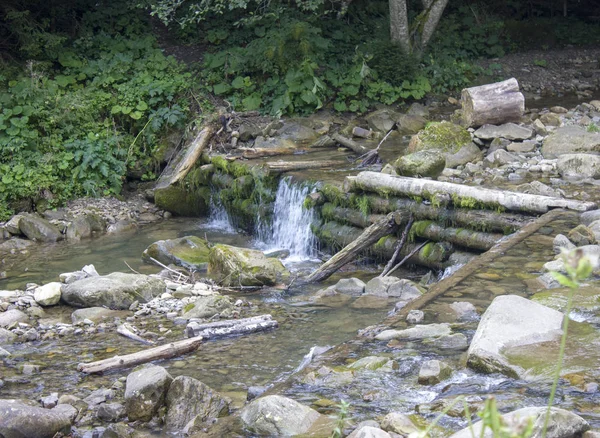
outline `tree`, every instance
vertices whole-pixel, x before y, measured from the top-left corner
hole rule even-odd
[[[390,22],[390,33],[391,41],[396,44],[407,54],[413,54],[420,55],[428,44],[437,26],[447,4],[449,0],[422,0],[423,11],[415,18],[413,23],[409,25],[408,14],[407,0],[389,0]]]

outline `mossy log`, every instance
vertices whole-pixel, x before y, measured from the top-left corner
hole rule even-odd
[[[233,187],[234,178],[228,174],[217,171],[218,172],[214,172],[210,180],[210,184],[217,188],[222,189],[229,189]]]
[[[597,208],[595,203],[572,200],[507,191],[496,190],[479,187],[407,177],[394,176],[376,172],[367,171],[359,173],[356,177],[347,177],[346,182],[351,190],[360,190],[393,195],[432,198],[438,195],[450,195],[454,205],[459,207],[486,208],[494,210],[503,209],[537,214],[544,213],[553,208],[561,208],[579,211],[586,211]]]
[[[342,165],[348,163],[341,161],[337,160],[328,160],[320,161],[292,161],[288,162],[282,161],[278,161],[266,163],[265,166],[270,173],[280,173],[292,171],[311,169],[322,168],[334,167]]]
[[[365,228],[386,216],[381,214],[371,214],[365,215],[361,212],[353,208],[339,207],[335,206],[333,203],[327,202],[321,208],[321,216],[326,220],[330,220],[355,226],[362,228]],[[388,211],[387,214],[393,211]]]

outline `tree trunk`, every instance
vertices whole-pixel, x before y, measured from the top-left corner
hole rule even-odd
[[[465,248],[481,251],[486,251],[493,247],[498,241],[504,237],[503,235],[473,231],[467,229],[445,228],[436,223],[427,221],[415,222],[412,228],[412,232],[418,237],[435,241],[446,241]]]
[[[448,2],[448,0],[434,0],[431,2],[429,2],[428,12],[426,14],[426,19],[422,30],[419,47],[422,52],[428,44],[436,28]]]
[[[272,319],[272,315],[262,315],[256,317],[246,318],[238,320],[231,320],[202,324],[195,322],[190,322],[186,328],[186,335],[189,337],[195,337],[200,336],[204,339],[211,339],[233,335],[243,335],[267,330],[278,327],[278,322]]]
[[[398,44],[402,51],[406,54],[411,54],[411,47],[407,9],[407,0],[389,0],[390,26],[390,38],[393,43]]]
[[[322,265],[307,278],[307,282],[319,282],[324,280],[330,276],[343,266],[348,263],[354,260],[358,254],[369,247],[383,237],[395,231],[400,220],[398,213],[390,213],[381,220],[366,228],[360,236]]]
[[[525,102],[523,94],[519,90],[519,86],[515,77],[501,82],[463,89],[461,94],[462,112],[462,117],[464,124],[468,127],[477,127],[487,124],[500,124],[510,122],[519,122],[524,112],[525,106]]]
[[[254,159],[259,158],[276,156],[283,155],[292,155],[298,150],[295,148],[238,148],[237,150],[242,152],[242,157],[248,159]]]
[[[337,133],[331,136],[332,139],[343,146],[348,148],[355,152],[355,153],[359,155],[363,155],[371,150]]]
[[[404,196],[415,196],[428,198],[436,194],[447,194],[451,196],[455,205],[473,205],[473,207],[487,207],[491,209],[504,209],[538,214],[544,213],[553,208],[563,208],[578,211],[585,211],[597,208],[595,203],[578,201],[558,198],[514,192],[489,189],[480,187],[413,178],[389,175],[375,172],[366,171],[360,173],[355,177],[347,177],[346,179],[351,187],[355,189],[368,191],[381,192]]]
[[[339,166],[347,163],[343,161],[326,160],[324,161],[293,161],[287,162],[281,161],[277,161],[266,163],[265,166],[268,169],[270,173],[280,173],[299,170],[322,168],[333,167]]]

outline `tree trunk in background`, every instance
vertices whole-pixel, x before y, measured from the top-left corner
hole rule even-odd
[[[430,40],[436,28],[448,2],[448,0],[436,0],[432,2],[431,1],[429,10],[427,13],[425,22],[423,26],[421,37],[420,49],[421,51],[426,47]]]
[[[411,48],[407,9],[407,5],[406,0],[389,0],[390,22],[390,36],[392,43],[398,44],[404,53],[408,54],[411,53]]]
[[[429,42],[436,28],[449,0],[422,0],[423,12],[417,16],[417,20],[422,22],[415,23],[411,26],[415,28],[414,32],[417,36],[414,46],[411,42],[411,33],[408,21],[407,4],[407,0],[389,0],[390,22],[390,36],[392,43],[398,44],[404,53],[409,54],[415,52],[421,53]]]

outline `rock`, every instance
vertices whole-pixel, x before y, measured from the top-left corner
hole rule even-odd
[[[418,378],[418,382],[423,385],[435,385],[446,379],[450,377],[452,373],[452,369],[446,364],[438,360],[430,360],[423,363],[420,369]]]
[[[293,142],[298,147],[307,146],[312,144],[317,140],[318,136],[317,132],[310,127],[305,125],[301,119],[297,119],[295,120],[288,120],[284,123],[283,127],[279,129],[277,135],[279,139]]]
[[[360,359],[350,365],[349,368],[355,370],[365,369],[370,370],[376,370],[382,367],[390,361],[390,358],[377,356],[368,356]]]
[[[56,227],[46,220],[34,214],[23,214],[19,223],[19,227],[21,231],[28,239],[43,242],[55,242],[58,240],[62,239],[62,235]]]
[[[351,434],[346,437],[347,438],[356,438],[356,437],[362,428],[369,427],[380,429],[380,424],[373,420],[367,420],[361,422],[357,425],[356,426]]]
[[[428,118],[430,114],[430,113],[429,109],[424,105],[418,102],[413,102],[410,106],[407,112],[408,115],[421,116],[419,117]]]
[[[594,233],[589,228],[584,225],[579,225],[568,232],[567,238],[577,246],[591,245],[595,243],[596,239]]]
[[[562,328],[563,314],[557,311],[516,295],[497,296],[483,315],[473,338],[467,354],[467,363],[469,367],[480,372],[489,373],[499,372],[515,378],[525,377],[524,369],[510,363],[507,358],[503,355],[502,350],[508,346],[517,347],[555,340],[561,336]]]
[[[262,134],[262,130],[260,126],[250,123],[242,123],[238,129],[239,133],[239,139],[244,142],[248,141],[257,137]]]
[[[98,277],[99,275],[94,266],[95,265],[85,265],[81,270],[72,272],[64,273],[59,274],[59,279],[62,283],[69,284],[75,281],[90,277]]]
[[[576,247],[567,237],[562,234],[555,235],[553,242],[553,249],[555,254],[560,254],[563,250],[570,251],[576,248]]]
[[[111,424],[107,426],[98,438],[131,438],[135,437],[135,430],[126,424],[122,423],[117,423],[115,424]],[[87,437],[87,435],[84,436]]]
[[[156,206],[162,210],[165,210],[176,215],[191,217],[205,216],[209,214],[210,189],[207,187],[196,190],[190,190],[177,186],[170,186],[165,188],[156,189],[154,193]]]
[[[365,287],[365,294],[386,297],[388,296],[388,290],[391,285],[400,281],[399,277],[389,276],[387,277],[375,277],[368,282]]]
[[[272,286],[288,280],[290,275],[289,271],[283,265],[280,260],[273,258],[268,258],[260,251],[221,244],[217,244],[209,251],[209,264],[208,268],[209,274],[215,277],[220,285],[227,286]]]
[[[349,370],[347,371],[335,371],[327,366],[323,366],[315,371],[310,372],[302,377],[300,381],[304,384],[312,386],[317,386],[321,387],[324,386],[330,388],[338,388],[352,383],[354,379],[354,371]]]
[[[517,190],[523,193],[554,197],[558,198],[562,198],[563,194],[561,190],[553,188],[539,181],[532,181],[532,182],[520,185],[517,188]]]
[[[99,406],[96,415],[100,420],[111,422],[117,422],[127,414],[123,405],[119,403],[104,403]]]
[[[310,301],[317,305],[334,308],[342,307],[348,304],[352,299],[350,295],[343,294],[335,290],[334,286],[327,287],[329,288],[318,290],[310,299]]]
[[[394,339],[414,340],[418,340],[447,335],[451,333],[450,325],[445,323],[441,324],[417,325],[411,328],[402,330],[384,330],[375,337],[376,340],[381,340],[386,341]]]
[[[398,131],[401,135],[412,135],[417,133],[424,128],[427,122],[427,119],[421,116],[404,114],[405,115],[399,115],[396,120],[396,123]]]
[[[393,165],[398,175],[402,176],[417,177],[426,177],[437,178],[442,172],[446,165],[446,159],[441,151],[433,150],[422,150],[401,157],[396,160]]]
[[[565,154],[584,153],[591,153],[595,154],[600,153],[600,133],[591,133],[582,128],[575,126],[566,126],[557,129],[554,133],[548,136],[544,141],[541,151],[545,159],[553,159]]]
[[[370,113],[365,118],[369,126],[369,128],[377,132],[386,133],[393,128],[395,124],[398,117],[397,113],[389,109],[383,109]]]
[[[546,126],[549,126],[556,127],[560,126],[561,122],[560,116],[556,114],[550,113],[546,113],[541,115],[539,119],[541,123],[542,123]]]
[[[483,154],[479,147],[472,142],[471,142],[461,147],[456,153],[445,153],[446,165],[447,168],[455,168],[462,165],[472,162],[481,161]]]
[[[62,286],[62,299],[68,304],[75,307],[98,307],[105,306],[112,309],[128,309],[134,301],[147,302],[165,292],[165,285],[162,280],[144,275],[117,272],[104,276],[90,277]]]
[[[588,154],[584,154],[564,154],[559,156],[556,164],[558,172],[562,176],[570,177],[591,178],[597,179],[600,178],[600,156]]]
[[[416,433],[420,431],[419,427],[414,424],[408,415],[402,413],[396,412],[391,412],[386,415],[381,421],[381,428],[386,431],[395,433],[405,437],[412,433]]]
[[[64,434],[69,434],[71,430],[71,423],[72,407],[68,405],[64,405],[58,406],[52,409],[46,409],[27,405],[17,400],[0,400],[0,435],[9,438],[19,438],[23,437],[32,438],[52,438]]]
[[[408,302],[412,301],[417,298],[418,298],[424,293],[424,289],[413,281],[406,279],[400,279],[393,283],[388,287],[386,296],[392,298],[397,298],[401,301]]]
[[[116,234],[133,231],[137,230],[137,224],[131,220],[127,219],[123,219],[111,224],[107,227],[106,232],[110,234]]]
[[[56,305],[60,301],[61,295],[61,290],[62,284],[59,282],[52,282],[37,288],[34,293],[35,300],[39,305],[44,306],[51,306]]]
[[[379,428],[371,426],[365,425],[365,426],[358,428],[350,434],[347,438],[392,438],[390,434]]]
[[[4,358],[9,357],[11,356],[10,352],[0,347],[0,358]],[[0,336],[2,336],[1,332],[6,329],[0,329]],[[0,388],[4,385],[2,384],[4,383],[0,383]],[[2,342],[0,339],[0,344],[2,344]],[[2,380],[0,380],[0,382],[2,382]],[[16,338],[16,335],[15,336]]]
[[[17,252],[26,253],[28,248],[36,245],[35,242],[29,240],[17,238],[13,238],[4,242],[0,243],[0,255],[6,255],[13,254]]]
[[[417,134],[412,137],[408,147],[409,153],[432,149],[453,154],[457,152],[463,147],[471,142],[471,137],[468,131],[462,127],[446,121],[440,122],[432,122]]]
[[[11,234],[14,235],[20,235],[22,234],[19,223],[23,215],[19,214],[13,216],[10,220],[5,223],[4,228],[6,230]]]
[[[477,129],[474,133],[475,137],[485,140],[491,140],[495,138],[504,138],[510,140],[525,140],[531,138],[534,134],[532,128],[525,127],[512,123],[507,123],[502,125],[493,125],[487,124]]]
[[[533,123],[533,128],[535,131],[537,135],[545,136],[548,135],[548,131],[546,127],[542,121],[538,119],[536,119]]]
[[[453,302],[450,306],[451,310],[455,313],[457,321],[469,321],[478,319],[479,315],[475,307],[472,303],[468,302]]]
[[[513,163],[519,163],[523,161],[520,157],[516,155],[501,149],[499,149],[490,154],[487,155],[484,160],[484,167],[489,168],[494,168]]]
[[[456,333],[448,335],[443,335],[439,337],[425,340],[423,343],[434,348],[444,350],[455,350],[459,351],[463,350],[467,350],[469,346],[467,338],[464,334],[460,333]]]
[[[125,410],[130,421],[150,421],[165,402],[166,396],[173,379],[163,367],[152,365],[135,370],[127,376],[125,391]]]
[[[488,155],[492,153],[497,150],[506,150],[508,145],[512,143],[508,140],[501,138],[495,138],[491,142],[487,152]]]
[[[196,236],[186,236],[178,239],[162,240],[153,243],[143,252],[142,257],[144,261],[152,264],[151,257],[166,265],[173,264],[184,267],[191,270],[206,270],[208,266],[209,247],[205,240]]]
[[[537,143],[534,141],[525,141],[523,142],[513,142],[507,146],[507,151],[511,152],[520,153],[526,153],[535,152],[537,148]]]
[[[230,297],[218,294],[212,294],[214,295],[200,296],[196,301],[185,306],[183,310],[182,316],[189,319],[194,318],[208,318],[233,310],[234,304]]]
[[[546,435],[546,438],[570,438],[579,436],[590,428],[589,424],[582,418],[571,412],[558,408],[552,407]],[[506,426],[512,431],[522,430],[526,427],[526,423],[531,419],[533,424],[532,438],[538,438],[542,436],[542,431],[547,407],[528,407],[516,410],[502,415],[501,417]],[[473,436],[489,438],[493,437],[492,431],[488,428],[482,433],[483,423],[480,421],[472,425],[472,430],[469,426],[450,436],[450,438],[470,438]]]
[[[47,409],[50,409],[54,407],[58,404],[58,393],[53,393],[48,396],[41,398],[41,402],[43,407]]]
[[[589,230],[593,233],[597,242],[600,242],[600,220],[592,222],[589,226],[588,225]]]
[[[72,240],[78,240],[82,238],[92,237],[92,224],[85,215],[75,217],[72,222],[67,226],[66,235],[67,239]]]
[[[313,409],[288,398],[277,395],[272,395],[259,398],[246,405],[241,411],[240,416],[246,426],[257,434],[269,436],[292,436],[306,433],[319,422],[323,421],[323,416]]]
[[[600,220],[600,209],[596,210],[593,210],[585,212],[582,213],[580,217],[581,221],[582,224],[588,226],[593,222]]]
[[[247,401],[251,401],[261,396],[268,388],[265,386],[249,386],[247,390]]]
[[[90,307],[88,308],[78,309],[71,313],[71,319],[73,324],[77,324],[86,320],[89,320],[96,324],[100,323],[104,321],[109,321],[115,318],[124,318],[129,314],[125,312],[108,309],[101,307]]]
[[[5,328],[0,327],[0,345],[6,345],[14,343],[17,338],[17,335],[16,335],[10,331],[5,329]],[[2,315],[1,313],[0,316]]]
[[[350,278],[348,279],[342,279],[337,282],[333,287],[334,290],[342,294],[353,296],[359,296],[363,294],[365,290],[366,285],[362,280],[355,278]]]
[[[216,392],[202,382],[187,376],[179,376],[172,382],[168,391],[166,400],[167,412],[165,419],[165,424],[168,429],[175,430],[183,430],[191,421],[192,424],[205,423],[211,419],[215,419],[229,414],[229,408],[231,401],[227,398]]]
[[[87,397],[83,399],[83,402],[87,404],[88,408],[92,408],[113,398],[115,394],[113,390],[106,388],[100,388],[91,392]]]
[[[424,320],[424,316],[425,316],[424,312],[420,310],[412,310],[408,312],[406,319],[407,323],[412,324],[418,324]]]
[[[24,322],[29,322],[29,317],[25,313],[17,309],[12,309],[4,312],[0,312],[0,327],[7,328],[15,323]]]

